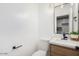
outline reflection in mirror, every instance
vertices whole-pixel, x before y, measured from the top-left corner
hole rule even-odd
[[[58,16],[57,19],[57,32],[58,34],[67,33],[68,35],[69,31],[69,15],[61,15],[63,16]]]
[[[68,34],[70,30],[69,31],[70,21],[69,23],[70,19],[71,15],[70,17],[71,9],[71,4],[69,3],[58,3],[60,4],[55,4],[55,30],[57,34],[67,33]]]

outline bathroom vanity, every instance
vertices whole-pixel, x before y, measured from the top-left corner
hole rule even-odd
[[[64,33],[68,34],[74,31],[74,32],[78,32],[79,28],[79,23],[78,10],[79,8],[78,7],[79,5],[78,4],[74,4],[64,3],[66,4],[55,5],[54,10],[54,22],[55,20],[54,25],[55,23],[54,27],[56,27],[54,29],[55,33],[54,31],[55,36],[53,36],[49,42],[49,47],[48,54],[51,56],[79,56],[79,41],[74,41],[70,39],[72,38],[68,38],[67,40],[64,40],[62,39],[62,33]],[[61,35],[55,35],[57,34],[61,34]],[[63,5],[63,8],[60,7]]]
[[[49,41],[49,48],[48,52],[50,56],[79,56],[79,42],[77,41],[67,40],[53,39]]]

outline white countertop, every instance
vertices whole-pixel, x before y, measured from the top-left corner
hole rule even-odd
[[[61,38],[51,38],[53,39],[49,40],[49,44],[53,44],[62,46],[75,49],[77,47],[75,46],[79,47],[79,41],[74,41],[70,39],[66,40],[62,40]]]

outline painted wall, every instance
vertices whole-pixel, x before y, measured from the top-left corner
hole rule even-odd
[[[23,4],[25,3],[21,4],[22,3],[18,4],[7,4],[3,3],[5,4],[0,4],[0,55],[31,55],[36,49],[37,42],[38,40],[38,4]],[[12,47],[15,46],[20,46],[18,45],[23,45],[23,46],[15,50],[12,50]],[[9,54],[4,54],[4,53],[8,53]]]
[[[73,26],[74,30],[72,31],[78,32],[78,3],[74,3],[73,7]],[[75,16],[77,18],[74,19]]]
[[[53,17],[53,9],[49,8],[49,4],[26,4],[22,3],[24,4],[0,4],[0,55],[32,55],[32,53],[36,51],[37,47],[37,43],[38,43],[40,38],[45,38],[50,37],[50,36],[53,32],[53,19],[52,21]],[[23,46],[15,50],[12,50],[12,47],[15,46],[20,46],[18,45],[23,45]],[[7,53],[9,54],[4,54]]]
[[[52,4],[51,6],[48,4],[47,3],[43,4],[41,4],[43,3],[39,4],[39,37],[42,38],[46,38],[44,39],[48,38],[47,39],[52,35],[54,30],[53,27],[54,23],[53,25],[53,11],[54,13],[52,6],[53,8]]]

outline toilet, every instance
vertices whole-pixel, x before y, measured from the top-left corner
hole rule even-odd
[[[39,50],[35,52],[32,56],[46,56],[47,51]]]
[[[31,55],[34,56],[46,56],[47,55],[48,47],[49,44],[48,43],[49,40],[40,39],[39,43],[37,45],[37,51],[36,51]]]

